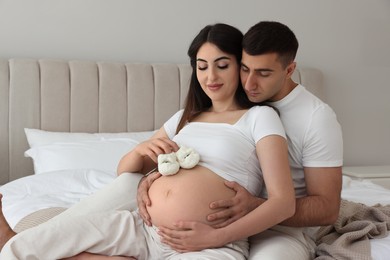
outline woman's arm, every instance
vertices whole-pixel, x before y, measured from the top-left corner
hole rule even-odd
[[[133,150],[128,153],[120,160],[117,171],[118,175],[127,172],[146,174],[156,167],[158,154],[176,152],[179,148],[177,144],[169,139],[164,128],[162,126],[149,140],[139,144]],[[147,225],[151,225],[150,217],[146,207],[152,205],[148,194],[148,191],[154,180],[162,176],[157,172],[141,179],[138,185],[137,200],[140,215]]]
[[[261,232],[285,220],[294,215],[295,211],[295,194],[289,166],[288,157],[287,142],[282,136],[272,135],[261,139],[257,144],[256,148],[263,174],[264,180],[268,194],[268,199],[250,213],[225,228],[235,235],[235,239],[244,238]]]
[[[217,247],[222,246],[230,242],[248,237],[261,232],[279,223],[292,216],[295,211],[295,196],[288,160],[287,144],[284,138],[276,135],[272,135],[263,138],[257,143],[256,148],[263,174],[265,183],[268,193],[268,200],[243,217],[231,224],[225,227],[217,229],[198,222],[182,221],[176,223],[177,230],[171,230],[163,227],[159,227],[159,233],[162,237],[162,241],[178,251],[182,252],[202,250],[206,248]]]
[[[157,158],[159,154],[170,153],[174,151],[176,152],[179,148],[176,143],[169,139],[163,127],[162,127],[148,140],[139,144],[132,150],[122,157],[118,165],[117,174],[119,175],[125,172],[135,172],[145,174],[157,166]]]

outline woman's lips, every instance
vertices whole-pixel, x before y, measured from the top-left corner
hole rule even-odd
[[[209,90],[214,91],[218,90],[219,89],[224,85],[222,84],[208,84],[207,86]]]

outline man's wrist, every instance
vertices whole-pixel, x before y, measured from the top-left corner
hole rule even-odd
[[[139,187],[144,180],[151,174],[157,171],[157,167],[154,168],[147,173],[142,177],[138,183],[138,189]]]
[[[138,183],[137,190],[139,188],[143,181],[146,181],[144,180],[148,177],[145,175],[142,177],[141,178]]]

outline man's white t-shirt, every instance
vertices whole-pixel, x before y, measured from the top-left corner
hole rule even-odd
[[[269,102],[269,104],[278,109],[280,113],[280,117],[286,132],[288,141],[289,155],[290,166],[295,188],[296,196],[301,197],[306,195],[306,188],[303,167],[340,167],[343,163],[343,144],[341,127],[333,110],[325,103],[308,91],[301,85],[299,85],[283,99],[275,102]],[[263,196],[267,195],[263,189]]]

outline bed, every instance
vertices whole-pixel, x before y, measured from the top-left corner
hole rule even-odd
[[[16,228],[29,216],[46,209],[59,209],[50,212],[54,215],[71,206],[104,186],[115,178],[115,168],[122,154],[131,149],[138,143],[148,138],[172,115],[183,106],[188,86],[191,70],[189,64],[158,64],[55,60],[47,59],[0,59],[0,180],[4,214],[11,227]],[[343,175],[343,199],[373,205],[377,203],[390,204],[390,190],[368,181],[358,181]],[[321,71],[313,68],[298,68],[293,77],[295,81],[301,83],[316,95],[324,100]],[[374,260],[386,259],[390,252],[390,236],[383,238],[370,240],[372,256]],[[40,215],[42,219],[37,221],[45,221],[45,216]]]

